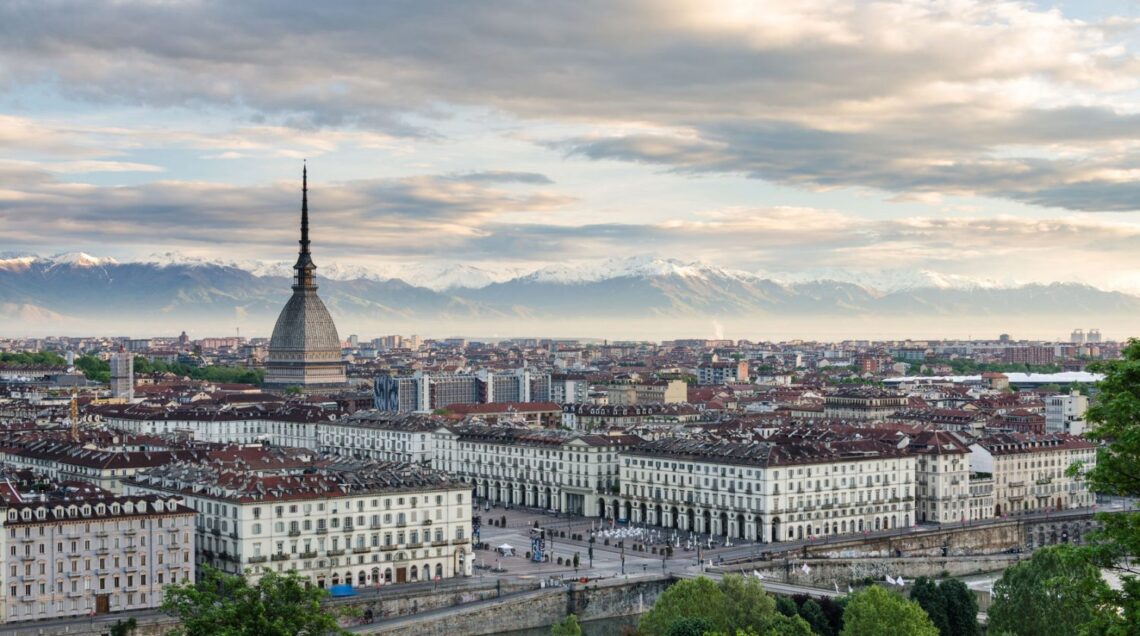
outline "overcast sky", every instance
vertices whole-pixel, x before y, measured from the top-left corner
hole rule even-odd
[[[315,261],[379,266],[406,263],[459,262],[498,268],[532,267],[564,260],[652,254],[755,271],[927,269],[946,274],[1024,281],[1077,281],[1140,292],[1140,109],[1137,8],[1132,2],[1008,3],[966,1],[875,3],[793,1],[509,2],[118,1],[107,3],[12,0],[0,5],[0,250],[46,254],[78,250],[127,260],[167,250],[205,258],[293,259],[302,158],[309,159]]]

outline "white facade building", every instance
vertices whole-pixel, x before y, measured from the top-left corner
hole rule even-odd
[[[910,526],[914,521],[915,458],[901,449],[868,441],[783,444],[751,444],[670,439],[648,443],[621,453],[621,517],[633,522],[742,539],[769,542],[853,533],[871,530]]]
[[[618,481],[618,453],[642,441],[634,436],[583,435],[565,431],[483,426],[450,426],[437,429],[435,468],[448,472],[473,487],[477,496],[491,502],[553,510],[586,516],[613,518],[616,508],[616,488]]]
[[[1086,429],[1085,413],[1088,408],[1088,397],[1081,394],[1077,391],[1073,391],[1067,395],[1060,395],[1050,396],[1045,399],[1045,411],[1046,425],[1045,429],[1047,433],[1063,433],[1078,436],[1083,434]]]
[[[129,496],[80,498],[9,502],[0,514],[3,524],[0,545],[4,555],[3,578],[0,605],[4,622],[53,619],[160,607],[166,585],[195,580],[193,520],[194,512],[181,504],[178,497]]]
[[[1070,477],[1065,471],[1079,461],[1088,469],[1096,464],[1096,445],[1080,438],[1062,434],[1049,435],[1044,437],[1015,434],[1001,434],[984,438],[971,445],[971,465],[975,472],[992,474],[993,484],[994,517],[998,517],[1021,513],[1091,506],[1095,500],[1082,477]]]
[[[429,464],[435,456],[435,439],[433,433],[440,425],[440,420],[430,416],[372,410],[358,412],[349,416],[321,425],[318,432],[320,451],[346,457],[364,458],[382,461],[396,461]]]
[[[344,414],[310,404],[272,404],[216,405],[190,405],[174,408],[155,407],[140,405],[125,406],[111,405],[91,409],[92,417],[113,428],[137,434],[152,435],[179,435],[193,440],[225,444],[230,443],[246,444],[267,442],[276,446],[317,449],[319,445],[318,424],[334,421]]]
[[[435,470],[404,463],[332,461],[315,456],[297,464],[286,461],[276,470],[246,470],[241,463],[163,466],[136,476],[127,482],[128,493],[178,494],[197,512],[198,561],[234,573],[244,572],[255,581],[265,570],[294,571],[318,587],[347,584],[359,587],[470,576],[473,564],[470,547],[472,502],[469,487]]]

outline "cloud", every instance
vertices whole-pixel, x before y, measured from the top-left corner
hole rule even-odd
[[[0,162],[0,183],[22,183],[22,190],[0,190],[0,229],[13,245],[75,244],[173,246],[212,250],[220,256],[245,247],[253,256],[292,249],[300,201],[299,182],[253,187],[170,180],[132,186],[102,187],[60,180],[41,168],[26,163]],[[327,183],[310,181],[310,203],[314,241],[328,249],[349,254],[374,254],[380,245],[400,251],[432,249],[433,245],[446,246],[484,232],[485,225],[515,214],[547,214],[574,202],[572,197],[552,191],[530,189],[531,184],[551,184],[544,175],[503,173],[498,180],[484,176],[473,180],[433,175]],[[496,187],[496,182],[521,183],[528,188],[509,190]]]
[[[461,108],[490,109],[519,119],[584,127],[600,136],[573,135],[549,141],[573,157],[643,162],[681,171],[736,174],[809,188],[874,188],[936,201],[937,196],[975,194],[1079,211],[1136,209],[1129,184],[1087,175],[1090,166],[1102,171],[1132,169],[1140,126],[1134,94],[1140,66],[1126,39],[1135,21],[1117,18],[1094,24],[1022,3],[979,1],[860,3],[789,0],[762,3],[674,0],[666,2],[589,0],[542,7],[524,1],[483,4],[345,2],[332,5],[293,1],[106,4],[16,3],[0,5],[7,38],[0,39],[0,81],[11,87],[48,88],[77,102],[153,108],[230,109],[262,124],[243,130],[239,138],[208,143],[213,154],[263,148],[256,135],[308,137],[293,144],[277,139],[263,142],[286,157],[321,150],[325,130],[369,134],[386,146],[401,138],[439,138],[436,128]],[[633,125],[662,134],[626,134]]]

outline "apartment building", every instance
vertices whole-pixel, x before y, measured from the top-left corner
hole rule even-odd
[[[973,471],[991,474],[993,482],[994,517],[1034,511],[1065,509],[1090,506],[1094,503],[1094,495],[1088,491],[1087,483],[1079,476],[1071,477],[1065,473],[1071,465],[1080,462],[1088,469],[1096,464],[1096,445],[1080,438],[1063,434],[1055,434],[1043,436],[1015,434],[997,434],[979,440],[970,446]]]
[[[833,442],[759,443],[713,442],[669,438],[640,445],[621,453],[621,517],[639,523],[755,541],[772,542],[909,526],[915,520],[915,458],[903,449],[869,440]]]
[[[993,510],[982,510],[976,505],[971,505],[972,490],[971,485],[970,448],[954,434],[944,431],[926,431],[918,434],[911,440],[908,450],[916,457],[916,509],[919,522],[946,523],[990,517]]]
[[[29,469],[44,474],[50,479],[62,481],[77,480],[88,482],[113,494],[123,494],[121,480],[143,470],[173,461],[204,457],[203,451],[168,449],[140,450],[127,450],[121,446],[102,448],[90,441],[79,441],[45,439],[22,443],[16,443],[0,449],[0,461],[6,466],[18,469]]]
[[[181,496],[196,512],[197,560],[232,573],[246,572],[254,581],[266,571],[294,571],[319,588],[346,583],[357,587],[442,579],[471,575],[471,487],[427,467],[401,462],[355,461],[297,454],[258,463],[253,467],[243,458],[199,464],[174,463],[139,474],[126,481],[128,493]]]
[[[321,452],[352,458],[427,464],[434,458],[434,440],[433,433],[440,425],[440,419],[426,415],[376,410],[356,411],[356,413],[321,425],[318,430],[319,448]]]
[[[882,421],[909,407],[909,400],[905,395],[872,387],[842,388],[824,396],[824,417],[834,419],[853,419],[875,421]]]
[[[618,453],[641,442],[640,438],[627,435],[588,435],[559,430],[547,430],[469,425],[444,426],[436,431],[436,457],[433,467],[447,472],[473,487],[477,496],[491,502],[553,510],[586,516],[613,518],[616,510],[616,489],[618,481]]]
[[[51,495],[22,495],[4,483],[3,526],[0,543],[4,556],[3,574],[5,581],[0,592],[4,622],[52,619],[122,611],[159,608],[167,585],[195,580],[193,512],[173,496],[112,496],[108,493],[84,495],[62,489]]]
[[[1084,433],[1086,426],[1084,417],[1089,405],[1088,397],[1081,394],[1077,391],[1072,391],[1068,394],[1045,397],[1045,433],[1064,433],[1078,436]]]
[[[91,410],[91,417],[109,427],[137,434],[164,435],[177,435],[193,440],[218,443],[256,443],[267,442],[278,446],[306,448],[315,450],[319,444],[317,423],[333,421],[345,414],[319,405],[303,403],[256,403],[252,404],[190,404],[172,408],[141,405],[114,405],[95,407]]]

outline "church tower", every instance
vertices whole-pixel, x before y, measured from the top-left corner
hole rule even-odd
[[[334,323],[326,307],[317,294],[314,274],[316,267],[312,260],[310,250],[307,193],[307,165],[303,170],[300,250],[294,269],[293,294],[282,310],[275,325],[270,342],[266,362],[265,389],[284,390],[294,386],[303,390],[341,388],[346,385],[346,366],[341,357],[341,343]]]

